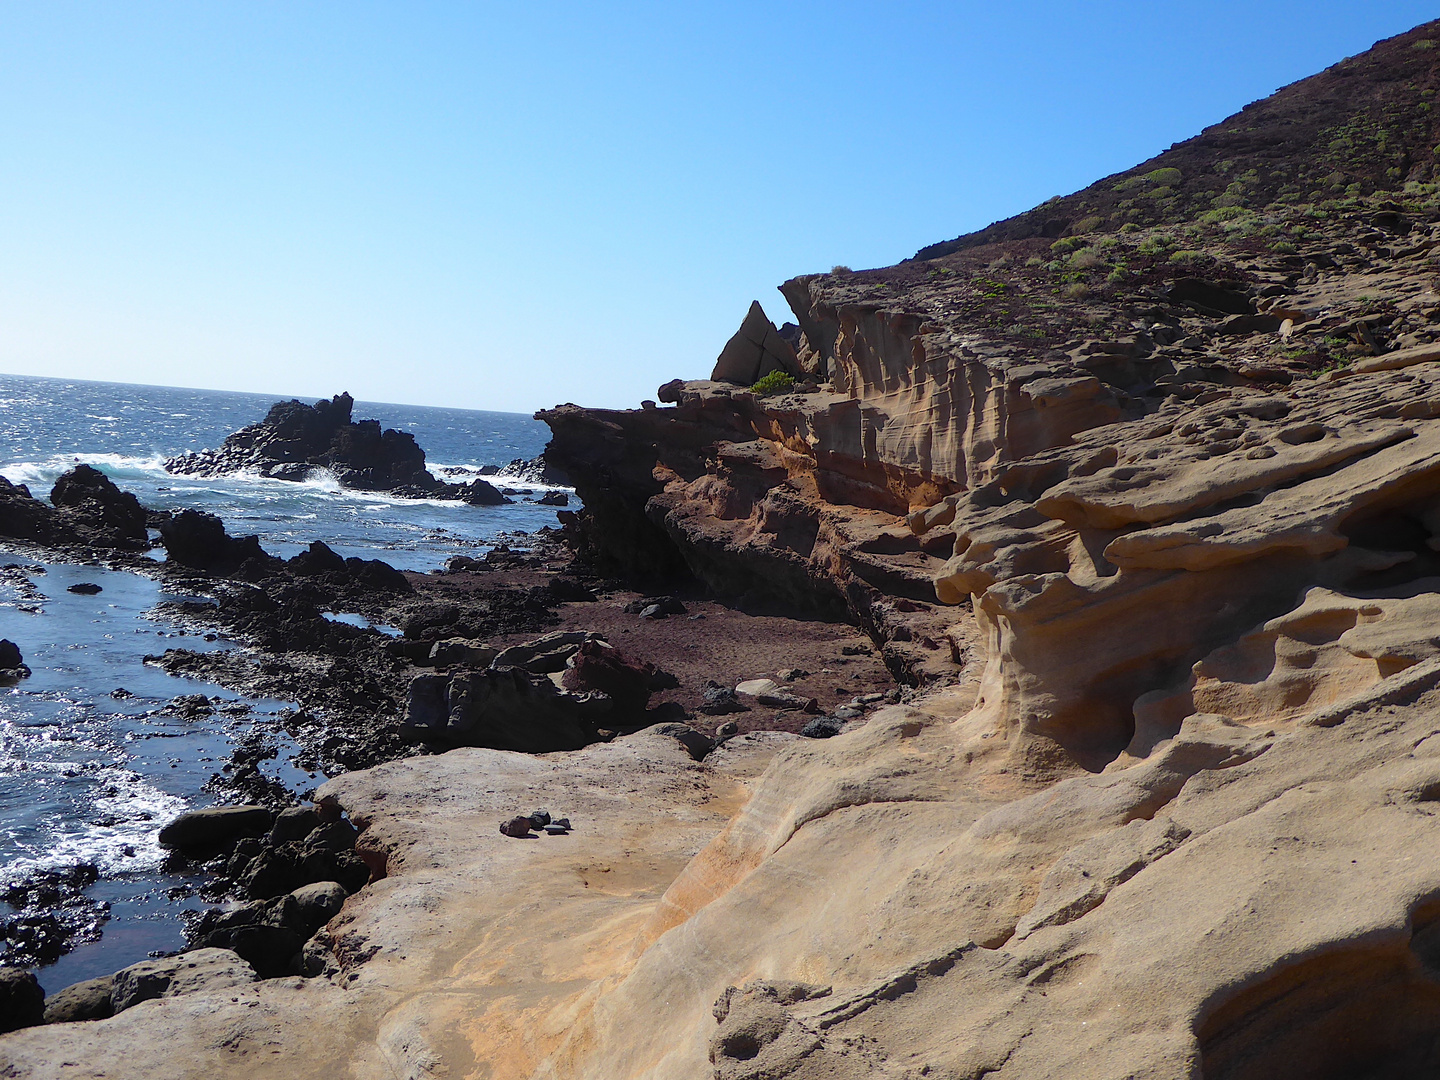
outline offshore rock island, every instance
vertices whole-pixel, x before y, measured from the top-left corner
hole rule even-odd
[[[365,611],[406,629],[399,641],[363,645],[388,658],[386,738],[449,751],[400,757],[336,776],[242,847],[249,915],[218,915],[164,976],[127,969],[105,991],[110,1018],[27,1027],[0,1037],[0,1075],[659,1078],[1134,1078],[1212,1080],[1434,1077],[1440,1070],[1440,611],[1440,125],[1440,23],[1429,23],[1279,92],[1138,167],[885,269],[800,276],[780,287],[796,321],[777,328],[756,304],[705,379],[671,381],[638,410],[550,409],[547,463],[568,475],[582,504],[525,559],[500,549],[428,580],[327,557],[322,545],[280,568],[252,554],[213,584],[258,639],[287,604],[319,607],[308,576],[392,583]],[[300,960],[287,964],[244,944],[243,927],[268,927]],[[308,861],[347,882],[300,881]]]
[[[262,477],[301,482],[322,470],[330,473],[343,485],[357,490],[383,492],[400,497],[458,499],[478,505],[496,505],[506,498],[488,482],[478,478],[467,484],[453,484],[436,479],[426,468],[426,456],[412,434],[382,428],[378,420],[352,420],[353,399],[347,392],[309,406],[297,400],[275,403],[263,420],[231,434],[219,449],[193,452],[167,460],[165,470],[180,475],[216,476],[251,471]]]

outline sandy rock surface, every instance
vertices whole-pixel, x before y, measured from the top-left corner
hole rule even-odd
[[[770,733],[741,736],[698,764],[672,736],[643,733],[569,754],[540,756],[472,749],[398,762],[335,779],[326,788],[364,828],[360,846],[388,863],[388,876],[349,900],[328,929],[333,943],[328,975],[309,980],[291,977],[206,989],[140,1002],[109,1019],[24,1029],[0,1040],[0,1077],[321,1077],[463,1076],[477,1068],[471,1045],[502,1047],[490,1068],[523,1076],[565,1035],[564,1011],[605,969],[625,962],[638,929],[647,923],[672,879],[747,798],[746,784],[793,735]],[[540,807],[571,819],[571,834],[513,840],[498,833],[502,819]]]

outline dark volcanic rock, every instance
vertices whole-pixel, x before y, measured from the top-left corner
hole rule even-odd
[[[477,746],[534,753],[578,749],[597,740],[596,730],[610,712],[613,704],[605,694],[578,694],[561,691],[547,678],[514,666],[444,675],[423,675],[413,680],[401,736],[438,747]]]
[[[0,536],[55,545],[71,545],[138,550],[147,547],[146,512],[132,494],[122,492],[103,474],[87,465],[80,465],[57,479],[52,494],[53,506],[34,498],[25,485],[15,485],[0,477]]]
[[[382,491],[403,497],[456,499],[480,505],[495,505],[507,500],[491,484],[478,479],[468,484],[450,484],[436,479],[426,468],[425,454],[411,434],[383,428],[377,420],[352,421],[353,398],[346,392],[310,406],[296,400],[274,404],[263,421],[248,426],[228,437],[219,449],[191,453],[166,461],[165,468],[172,473],[213,476],[251,470],[273,479],[302,482],[316,469],[330,470],[345,486],[361,490]]]
[[[104,474],[88,465],[80,464],[57,479],[50,495],[51,503],[64,510],[88,543],[99,546],[141,548],[148,546],[147,513],[133,494],[122,491]]]
[[[578,692],[602,692],[612,700],[616,719],[641,712],[646,708],[657,672],[652,664],[632,661],[612,647],[599,640],[591,640],[582,643],[564,672],[561,682],[565,689]]]
[[[0,669],[11,670],[19,669],[24,666],[21,651],[15,643],[7,639],[0,639]]]
[[[12,969],[0,969],[0,1033],[11,1031],[43,1023],[45,994],[32,973]]]
[[[0,917],[0,943],[4,950],[4,962],[11,965],[24,966],[52,963],[78,945],[99,939],[103,922],[108,919],[108,907],[85,896],[85,890],[98,879],[98,870],[94,863],[84,863],[61,870],[34,871],[5,888],[0,897],[16,914]]]
[[[184,852],[201,851],[219,848],[241,837],[264,835],[272,828],[273,814],[263,806],[223,806],[192,811],[182,814],[160,830],[159,839],[161,845]]]
[[[238,539],[228,536],[221,518],[201,511],[185,509],[160,526],[161,539],[171,560],[183,566],[220,572],[233,571],[250,559],[263,560],[271,559],[260,546],[258,537],[253,535]]]

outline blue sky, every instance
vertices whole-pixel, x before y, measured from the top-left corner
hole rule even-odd
[[[883,265],[1129,166],[1287,84],[1440,13],[1440,4],[1401,2],[1087,2],[567,3],[29,3],[0,2],[0,371],[317,396],[347,389],[362,399],[524,412],[559,402],[631,407],[671,377],[703,377],[753,298],[779,323],[788,314],[774,286],[799,272]]]

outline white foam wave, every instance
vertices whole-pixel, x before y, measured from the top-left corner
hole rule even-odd
[[[34,871],[63,869],[81,863],[95,863],[103,874],[157,869],[164,863],[167,853],[157,840],[161,827],[187,809],[186,800],[158,789],[128,769],[109,767],[90,772],[97,793],[86,805],[104,823],[73,821],[64,823],[46,837],[45,849],[10,860],[0,872],[0,880],[16,880]],[[63,772],[60,762],[45,762],[43,769]],[[42,767],[41,763],[29,762],[30,772]]]
[[[164,469],[164,457],[157,455],[142,457],[112,453],[80,453],[60,455],[37,461],[15,462],[0,469],[0,474],[12,483],[32,485],[52,485],[59,476],[79,464],[90,465],[116,480],[161,478],[170,476]]]

